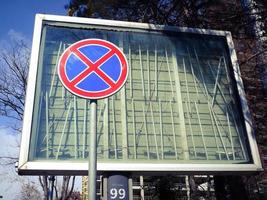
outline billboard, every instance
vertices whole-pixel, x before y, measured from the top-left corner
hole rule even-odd
[[[127,171],[139,173],[154,172],[197,173],[244,172],[261,171],[261,164],[255,138],[253,134],[252,125],[231,35],[229,32],[186,28],[127,22],[71,17],[47,15],[37,15],[36,17],[25,110],[19,166],[19,174],[69,174],[86,175],[88,168],[90,117],[90,108],[88,99],[77,96],[66,90],[59,78],[57,71],[61,58],[69,47],[77,42],[85,40],[101,40],[119,47],[125,56],[129,67],[128,78],[125,85],[114,95],[98,101],[97,130],[97,171]],[[67,54],[64,63],[71,62],[71,53]],[[74,64],[80,67],[85,64],[81,61]],[[86,76],[81,80],[86,83]],[[101,64],[100,69],[106,68]],[[97,83],[94,87],[101,87]]]

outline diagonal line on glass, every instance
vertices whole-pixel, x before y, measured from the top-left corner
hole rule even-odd
[[[74,49],[73,47],[72,51],[75,55],[85,63],[88,67],[73,80],[71,82],[72,85],[74,86],[93,72],[94,72],[111,87],[113,87],[115,86],[115,82],[108,76],[102,71],[99,68],[100,66],[115,54],[115,50],[111,50],[99,59],[94,63],[92,62],[84,55],[77,49]]]

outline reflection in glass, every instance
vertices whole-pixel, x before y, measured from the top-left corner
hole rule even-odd
[[[248,163],[250,159],[246,145],[244,124],[237,95],[227,48],[224,38],[217,36],[199,35],[179,33],[135,33],[127,31],[120,31],[68,28],[52,26],[46,26],[43,30],[39,67],[38,65],[38,79],[36,93],[37,98],[35,102],[30,152],[30,160],[44,160],[48,159],[61,160],[87,160],[88,152],[90,123],[89,122],[90,110],[89,101],[73,95],[63,87],[57,75],[57,63],[61,54],[69,45],[82,39],[93,38],[108,40],[121,48],[127,57],[129,68],[129,75],[125,86],[116,94],[106,99],[98,100],[97,135],[97,154],[99,160],[114,162],[118,160],[141,162],[151,162],[178,163]]]

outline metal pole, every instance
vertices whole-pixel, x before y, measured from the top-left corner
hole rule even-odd
[[[88,168],[89,166],[88,175],[88,200],[96,200],[96,173],[97,169],[96,162],[97,157],[96,159],[97,154],[96,153],[97,133],[96,129],[97,131],[97,100],[90,100],[90,109],[91,113],[90,118],[90,137],[89,156],[89,163]]]
[[[54,188],[55,176],[49,176],[50,187],[49,190],[50,190],[49,193],[49,198],[48,196],[49,200],[53,200],[53,192]]]

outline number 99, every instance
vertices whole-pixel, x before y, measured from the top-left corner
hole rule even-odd
[[[110,191],[111,199],[116,199],[118,197],[120,199],[124,199],[126,195],[125,189],[121,188],[118,190],[115,188],[111,188]]]

